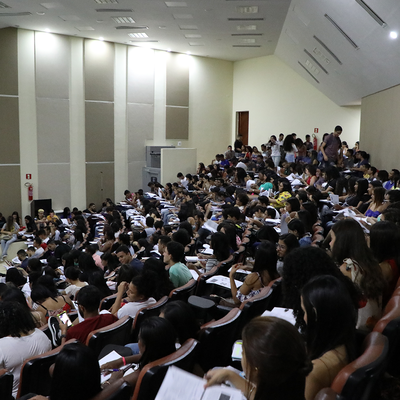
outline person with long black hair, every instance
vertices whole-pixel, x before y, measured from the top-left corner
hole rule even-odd
[[[274,400],[304,400],[305,385],[306,377],[313,368],[307,355],[303,339],[296,329],[289,323],[283,319],[272,317],[255,317],[244,327],[242,334],[243,343],[242,354],[242,365],[246,379],[242,377],[231,369],[225,368],[209,370],[204,377],[208,380],[206,387],[228,381],[244,393],[246,398],[250,400],[259,400],[263,399]]]
[[[328,275],[322,275],[312,279],[301,289],[301,306],[304,313],[305,331],[308,354],[313,363],[313,369],[306,379],[306,387],[305,394],[306,400],[313,400],[321,388],[330,387],[338,372],[355,358],[355,328],[357,317],[357,310],[346,287],[338,278]]]

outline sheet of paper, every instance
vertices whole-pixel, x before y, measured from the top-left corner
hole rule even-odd
[[[239,390],[230,387],[222,386],[213,386],[205,390],[204,386],[207,381],[180,369],[172,365],[168,370],[163,382],[155,399],[156,400],[175,400],[179,399],[192,400],[241,400],[244,398],[242,394]]]
[[[262,315],[263,316],[270,316],[279,318],[283,319],[287,321],[293,325],[295,325],[296,321],[296,320],[293,314],[293,310],[291,309],[287,309],[279,307],[275,307],[270,311],[266,310]]]
[[[121,358],[121,355],[120,355],[115,351],[114,350],[102,358],[98,361],[100,367],[105,364],[109,362],[117,360]]]
[[[199,261],[199,258],[195,256],[186,256],[185,259],[187,262],[193,263],[197,263],[195,262]]]
[[[203,228],[208,230],[212,232],[217,232],[218,224],[215,222],[211,220],[207,220],[205,224],[204,223]]]
[[[194,270],[190,269],[190,271],[192,275],[193,279],[197,280],[199,276],[197,272]]]
[[[230,282],[230,278],[228,277],[217,275],[207,280],[206,283],[213,284],[215,284],[226,288],[229,289],[231,288]],[[243,282],[236,280],[235,279],[235,283],[237,288],[244,284],[243,283]]]

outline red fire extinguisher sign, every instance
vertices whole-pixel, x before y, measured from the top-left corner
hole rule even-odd
[[[318,133],[319,131],[319,129],[318,128],[314,128],[314,133]]]

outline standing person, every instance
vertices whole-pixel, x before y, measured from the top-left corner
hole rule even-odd
[[[307,151],[313,150],[313,144],[310,139],[310,135],[308,133],[305,137],[305,141],[304,144],[306,145]]]
[[[283,149],[286,153],[285,160],[290,163],[294,163],[295,161],[297,151],[297,147],[295,145],[293,135],[287,135],[284,140],[283,145]]]
[[[239,134],[235,142],[234,143],[234,147],[235,157],[239,157],[243,152],[242,150],[243,144],[242,139],[243,139],[242,135]]]
[[[341,164],[343,157],[343,152],[342,145],[341,141],[339,137],[342,132],[342,127],[338,125],[335,127],[334,132],[326,136],[320,148],[322,153],[325,167],[335,164]]]
[[[268,144],[271,150],[271,156],[275,167],[278,167],[280,162],[281,157],[280,146],[279,142],[277,140],[275,135],[272,135]]]

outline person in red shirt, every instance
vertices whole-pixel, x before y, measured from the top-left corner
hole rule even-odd
[[[84,321],[70,327],[69,328],[57,318],[53,317],[49,319],[49,325],[53,338],[56,337],[56,340],[61,342],[61,344],[73,338],[85,344],[88,334],[95,330],[109,325],[117,321],[117,317],[109,313],[99,314],[99,307],[101,299],[101,295],[99,289],[91,284],[80,289],[77,295],[78,309],[79,314],[84,318]],[[58,324],[59,329],[56,328]]]

